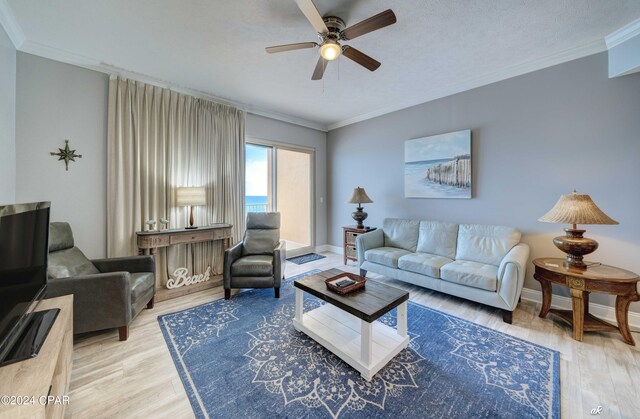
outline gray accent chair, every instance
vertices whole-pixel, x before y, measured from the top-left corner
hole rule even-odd
[[[47,296],[48,298],[71,294],[74,296],[73,316],[74,333],[81,333],[118,327],[120,341],[128,339],[129,325],[145,306],[149,309],[153,308],[155,291],[155,263],[152,256],[140,256],[93,260],[89,260],[74,244],[74,239],[70,225],[65,222],[51,222],[50,227]]]
[[[274,288],[275,298],[279,298],[279,290],[281,281],[284,277],[284,270],[286,255],[285,242],[280,240],[280,213],[276,212],[266,213],[247,213],[246,228],[244,239],[225,251],[223,279],[224,281],[225,299],[229,299],[231,295],[231,289],[248,288]]]

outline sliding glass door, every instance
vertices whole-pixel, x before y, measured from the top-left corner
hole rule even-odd
[[[247,212],[268,212],[273,210],[273,173],[272,152],[271,147],[251,144],[246,144],[245,157],[246,160],[245,165],[246,174],[245,183],[245,217]]]
[[[248,140],[246,147],[246,177],[245,212],[277,211],[281,213],[281,239],[286,240],[287,257],[308,253],[313,250],[314,236],[314,202],[313,198],[314,150],[255,140]]]

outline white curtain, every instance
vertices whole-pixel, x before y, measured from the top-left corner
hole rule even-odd
[[[245,116],[243,111],[155,86],[113,76],[110,80],[109,93],[107,199],[108,203],[107,242],[108,257],[126,256],[137,253],[135,232],[144,229],[147,220],[152,219],[158,221],[162,218],[169,218],[171,228],[183,227],[187,224],[188,208],[175,206],[175,188],[182,186],[203,186],[207,193],[207,205],[194,207],[195,224],[202,226],[217,222],[233,224],[234,237],[231,242],[237,242],[244,230],[244,128]],[[158,286],[164,286],[169,275],[178,267],[187,267],[191,273],[203,273],[209,265],[215,275],[222,272],[222,251],[220,241],[190,245],[176,246],[158,251],[157,260]]]

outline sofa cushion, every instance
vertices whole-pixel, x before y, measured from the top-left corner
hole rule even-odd
[[[280,229],[281,221],[280,213],[276,212],[251,212],[247,214],[246,225],[246,229]]]
[[[257,229],[253,230],[246,230],[243,242],[243,255],[260,255],[273,254],[274,249],[279,243],[279,230],[271,229]]]
[[[498,266],[503,258],[514,246],[520,242],[521,234],[518,230],[510,227],[485,225],[467,224],[460,224],[458,232],[457,249],[455,259],[471,261]]]
[[[446,281],[463,285],[482,289],[490,291],[497,291],[497,276],[498,268],[495,266],[471,261],[461,260],[457,260],[440,268],[440,278]]]
[[[53,252],[61,250],[68,249],[74,247],[74,240],[71,228],[69,224],[65,222],[51,222],[49,226],[49,252]]]
[[[448,258],[436,255],[424,253],[414,253],[412,254],[404,255],[398,259],[398,268],[408,271],[420,274],[424,274],[434,278],[440,278],[440,268],[445,265],[454,261]]]
[[[384,243],[385,247],[388,247],[404,249],[415,253],[418,240],[419,228],[419,221],[387,218],[383,221]]]
[[[232,276],[273,276],[273,256],[261,255],[253,255],[251,256],[243,256],[232,264],[231,271]]]
[[[86,256],[77,247],[73,247],[67,249],[53,252],[48,254],[48,276],[51,278],[61,278],[81,276],[101,273]]]
[[[416,251],[422,253],[426,253],[441,256],[450,259],[454,259],[456,254],[456,246],[458,231],[458,224],[430,221],[421,221],[419,228],[419,236]]]
[[[370,262],[379,264],[387,266],[394,268],[398,268],[398,259],[405,255],[412,254],[409,251],[402,249],[391,247],[379,247],[381,248],[370,249],[365,252],[365,260]]]
[[[280,239],[280,213],[274,212],[269,213],[248,213],[247,218],[245,234],[243,240],[243,255],[260,255],[273,254],[274,249],[278,246]]]

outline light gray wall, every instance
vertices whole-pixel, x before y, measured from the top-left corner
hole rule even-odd
[[[327,166],[326,133],[319,131],[252,114],[247,114],[246,125],[246,135],[248,139],[253,138],[288,144],[297,145],[315,149],[315,169],[316,221],[316,245],[323,245],[327,243],[327,211],[326,198],[327,184],[326,180]]]
[[[16,171],[15,158],[16,154],[15,147],[15,126],[16,104],[16,51],[11,41],[0,24],[0,204],[7,204],[15,202]]]
[[[74,233],[76,244],[91,258],[104,257],[106,253],[106,155],[108,75],[23,53],[17,53],[17,87],[16,152],[17,172],[16,193],[18,201],[52,201],[51,221],[69,221]],[[69,139],[69,146],[82,156],[69,164],[69,171],[65,171],[64,163],[48,153],[64,147],[64,139]]]
[[[52,220],[65,220],[72,224],[77,245],[90,257],[102,257],[106,255],[106,148],[108,89],[108,75],[23,53],[18,53],[17,102],[17,199],[21,201],[52,200]],[[316,193],[318,197],[326,197],[326,133],[254,115],[248,114],[246,122],[246,134],[251,137],[314,148],[316,152]],[[70,139],[70,146],[84,156],[71,164],[68,173],[64,169],[64,164],[48,154],[64,144],[64,139]],[[318,198],[316,204],[316,243],[326,244],[326,205]]]
[[[356,206],[345,203],[355,186],[363,186],[374,202],[363,206],[369,214],[368,225],[380,226],[384,217],[402,217],[466,223],[502,224],[516,227],[524,233],[523,241],[531,246],[532,258],[564,255],[552,245],[552,237],[562,234],[565,226],[538,222],[538,218],[549,210],[561,195],[574,190],[589,194],[604,212],[621,223],[616,226],[586,226],[586,236],[597,240],[601,246],[589,259],[640,272],[640,137],[640,73],[608,80],[606,53],[601,53],[434,101],[328,132],[328,207],[329,243],[341,246],[341,225],[353,224],[350,214]],[[472,128],[473,200],[437,199],[408,199],[404,197],[403,166],[404,140],[454,131]],[[539,289],[529,266],[525,287]],[[611,304],[612,298],[594,295],[591,301]],[[640,311],[640,304],[634,304],[631,310]]]
[[[640,71],[640,35],[637,35],[608,50],[609,68],[609,77],[613,78],[619,76],[629,74]]]

